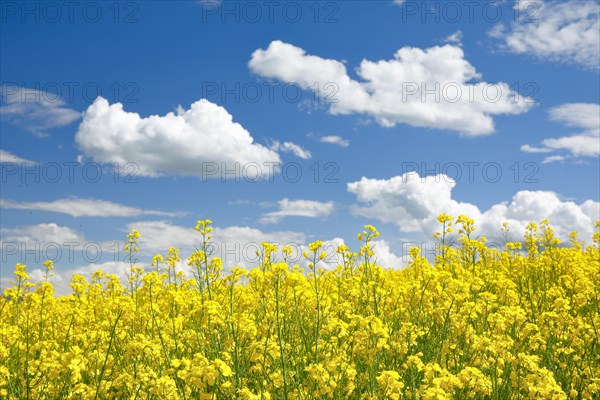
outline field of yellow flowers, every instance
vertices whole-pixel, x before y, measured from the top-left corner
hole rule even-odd
[[[89,281],[78,275],[72,276],[72,295],[56,297],[48,280],[32,284],[23,265],[17,264],[14,284],[0,299],[0,398],[16,399],[520,399],[598,398],[600,394],[600,357],[598,331],[600,327],[600,232],[594,235],[594,244],[586,246],[572,233],[570,245],[561,245],[546,221],[528,226],[523,241],[506,243],[503,251],[489,247],[483,237],[474,238],[474,222],[468,218],[441,215],[436,261],[432,265],[413,247],[409,265],[401,270],[384,269],[376,265],[372,243],[379,233],[370,225],[358,237],[363,245],[356,254],[343,244],[336,249],[341,263],[334,270],[322,270],[323,244],[315,241],[304,255],[308,263],[305,269],[288,262],[291,250],[263,242],[259,266],[248,272],[237,267],[225,273],[221,259],[207,255],[212,231],[209,220],[198,222],[198,250],[188,258],[193,279],[175,267],[182,261],[176,248],[155,257],[149,270],[132,265],[128,282],[121,283],[117,277],[98,270]],[[125,249],[132,255],[138,251],[139,232],[131,232]],[[45,262],[46,278],[50,277],[53,263]]]

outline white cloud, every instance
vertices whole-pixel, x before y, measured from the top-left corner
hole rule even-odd
[[[545,60],[575,64],[591,69],[598,69],[600,64],[600,6],[597,1],[582,1],[578,0],[562,1],[522,0],[516,2],[514,8],[515,20],[508,28],[499,25],[490,31],[490,35],[503,40],[502,47],[512,52],[529,54]]]
[[[571,127],[580,128],[591,133],[593,132],[597,134],[600,132],[600,105],[591,103],[567,103],[550,110],[550,116],[551,120],[562,122],[567,126]]]
[[[47,130],[54,128],[66,126],[77,120],[81,117],[80,113],[65,106],[65,102],[57,95],[43,91],[12,85],[4,85],[0,87],[0,94],[3,104],[0,108],[0,117],[4,120],[15,125],[20,126],[39,137],[47,136]]]
[[[556,138],[544,139],[542,142],[546,147],[555,150],[565,150],[576,156],[596,156],[600,155],[600,137],[589,135],[572,135],[572,136]]]
[[[460,46],[462,43],[463,34],[461,30],[458,30],[445,38],[444,41],[445,43],[456,44]]]
[[[547,153],[552,152],[552,149],[540,147],[530,146],[532,145],[525,144],[520,147],[520,150],[527,153]]]
[[[312,156],[311,152],[292,142],[283,142],[275,141],[270,148],[274,151],[291,152],[296,156],[302,159],[310,159]]]
[[[7,151],[0,149],[0,163],[10,163],[21,164],[30,165],[34,164],[34,162],[17,156]]]
[[[393,0],[393,3],[397,5],[402,5],[404,4],[406,0]]]
[[[319,139],[321,143],[326,143],[333,144],[337,145],[341,147],[348,147],[351,143],[347,140],[342,138],[342,137],[334,135],[330,135],[332,136],[324,136]]]
[[[542,164],[546,164],[556,162],[563,162],[566,158],[565,156],[557,155],[553,155],[545,158],[542,162]]]
[[[365,206],[354,206],[352,210],[354,214],[397,225],[401,231],[422,233],[429,238],[440,227],[436,220],[439,214],[444,213],[455,216],[464,214],[476,220],[478,232],[490,238],[498,238],[502,222],[508,221],[516,238],[521,238],[528,222],[537,222],[545,218],[549,219],[559,237],[566,240],[570,231],[577,230],[582,238],[591,239],[594,221],[600,219],[600,203],[589,200],[579,205],[573,202],[561,200],[556,193],[547,191],[518,191],[511,200],[494,205],[485,211],[481,211],[476,205],[455,200],[452,195],[452,191],[456,184],[450,177],[443,175],[429,176],[422,179],[417,173],[411,172],[400,176],[396,176],[389,179],[374,179],[362,178],[359,182],[348,183],[348,191],[356,195],[358,201]]]
[[[290,217],[300,217],[317,218],[329,216],[334,208],[334,202],[323,202],[307,200],[290,200],[286,198],[278,202],[279,210],[264,214],[260,221],[262,223],[279,223],[283,218]]]
[[[174,225],[166,221],[140,221],[127,224],[125,231],[129,232],[133,229],[138,230],[141,235],[139,242],[140,244],[140,254],[145,255],[153,255],[156,253],[162,253],[166,254],[170,247],[176,247],[184,251],[190,252],[194,250],[194,246],[199,244],[200,235],[191,227],[185,227]]]
[[[273,41],[266,50],[258,49],[252,55],[249,66],[252,71],[261,76],[296,84],[306,90],[313,90],[318,87],[321,100],[329,105],[329,112],[334,115],[363,114],[373,117],[381,126],[392,127],[399,123],[403,123],[418,127],[453,130],[467,136],[485,135],[494,132],[493,116],[503,114],[518,114],[528,111],[533,105],[533,101],[516,94],[506,83],[489,84],[485,82],[471,83],[481,78],[474,67],[465,59],[463,50],[458,46],[452,45],[438,46],[426,49],[404,47],[397,51],[393,59],[376,61],[363,60],[356,72],[362,81],[351,79],[343,62],[306,54],[303,49],[280,41]]]
[[[127,217],[145,215],[176,216],[181,215],[178,213],[173,213],[141,209],[98,199],[88,198],[87,199],[74,197],[60,199],[49,202],[19,202],[10,200],[0,199],[0,207],[9,209],[30,210],[55,212],[67,214],[73,217],[91,217],[114,217],[112,216]]]
[[[158,252],[162,252],[166,253],[169,248],[173,246],[189,252],[194,250],[199,245],[201,237],[198,232],[191,227],[187,227],[174,225],[166,221],[140,221],[127,225],[127,231],[134,229],[138,230],[141,234],[140,243],[140,250],[143,254],[152,255]],[[243,245],[251,243],[255,244],[263,242],[275,242],[284,243],[288,242],[301,243],[306,239],[302,233],[287,231],[264,232],[255,228],[239,226],[232,226],[230,227],[215,227],[212,233],[214,242],[218,244],[235,243]],[[227,250],[224,246],[222,250]]]
[[[376,260],[376,264],[384,268],[400,269],[406,266],[407,262],[392,252],[389,243],[383,240],[375,240],[373,243],[373,250],[375,254]]]
[[[546,153],[558,151],[567,151],[571,156],[578,157],[596,157],[600,155],[600,105],[588,103],[568,103],[554,108],[550,110],[550,119],[554,121],[560,122],[569,127],[579,129],[579,132],[568,136],[543,139],[541,147],[536,147],[526,144],[520,147],[522,151],[532,153]],[[566,157],[551,156],[546,158],[545,162],[564,160]]]
[[[54,223],[44,223],[40,224],[12,228],[0,228],[3,238],[3,243],[9,242],[18,243],[22,243],[25,245],[29,245],[28,249],[33,249],[35,244],[58,243],[58,244],[71,243],[82,243],[83,237],[79,233],[72,229],[64,226],[60,226]]]
[[[266,167],[262,167],[267,163],[280,163],[279,155],[274,151],[262,145],[255,143],[250,133],[238,123],[233,122],[232,117],[224,108],[205,100],[200,100],[192,104],[189,110],[178,109],[177,113],[170,112],[163,116],[154,115],[144,118],[133,112],[126,112],[120,102],[110,105],[107,100],[100,98],[86,110],[76,136],[76,143],[85,154],[98,162],[121,163],[135,162],[139,168],[139,174],[146,176],[157,176],[169,174],[208,178],[213,177],[223,177],[222,173],[213,174],[208,172],[214,168],[223,171],[237,171],[238,176],[242,174],[245,167],[250,164],[259,166],[261,177],[274,171]]]

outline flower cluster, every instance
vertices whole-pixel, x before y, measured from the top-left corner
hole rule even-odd
[[[16,264],[14,283],[0,298],[0,398],[71,399],[422,399],[591,399],[600,397],[600,234],[594,235],[595,245],[584,245],[573,234],[569,245],[559,243],[547,221],[528,225],[523,243],[508,241],[504,250],[487,247],[485,238],[474,237],[474,221],[465,216],[439,216],[438,254],[433,265],[413,247],[409,265],[401,270],[386,269],[376,263],[373,240],[380,233],[370,224],[357,237],[363,243],[357,252],[342,244],[336,250],[340,263],[333,271],[320,267],[326,255],[321,241],[312,242],[304,255],[308,268],[287,264],[292,250],[264,242],[258,252],[260,265],[250,271],[237,267],[225,272],[222,261],[210,254],[211,220],[199,221],[196,228],[200,235],[197,251],[187,258],[190,274],[181,271],[179,249],[171,248],[166,255],[156,255],[147,271],[135,265],[132,257],[129,281],[122,284],[115,275],[98,270],[89,280],[78,274],[71,278],[72,295],[56,297],[49,279],[54,263],[44,262],[45,274],[42,282],[32,283],[24,265]],[[129,233],[126,248],[130,256],[139,251],[140,232]],[[501,228],[508,238],[507,224]],[[458,246],[448,246],[452,238]]]

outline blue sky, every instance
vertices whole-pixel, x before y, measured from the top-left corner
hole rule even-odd
[[[39,268],[34,252],[56,242],[63,251],[56,271],[87,273],[95,268],[118,268],[107,248],[135,227],[143,237],[141,262],[171,245],[193,250],[193,228],[197,219],[213,219],[216,241],[245,244],[262,240],[298,242],[299,247],[316,238],[355,245],[355,235],[369,222],[383,231],[378,252],[382,263],[399,268],[408,241],[429,243],[438,212],[467,213],[478,220],[481,234],[494,238],[502,221],[509,220],[517,237],[528,221],[550,218],[563,238],[573,229],[588,239],[599,216],[599,5],[597,1],[446,2],[392,1],[224,2],[83,2],[74,7],[68,2],[2,2],[0,59],[2,96],[0,105],[2,280],[4,286],[17,261]],[[90,243],[104,250],[102,259],[82,255],[81,248]],[[64,242],[78,242],[73,259],[67,260]],[[248,176],[258,165],[263,176],[256,182]],[[223,165],[239,174],[223,180]],[[206,177],[215,165],[220,171]],[[278,166],[270,176],[268,165]],[[238,255],[237,261],[252,265]]]

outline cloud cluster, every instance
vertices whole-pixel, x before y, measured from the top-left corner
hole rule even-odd
[[[370,179],[363,177],[360,181],[349,183],[347,187],[349,192],[353,193],[362,206],[355,205],[351,210],[354,214],[396,225],[401,231],[422,233],[429,238],[440,227],[436,220],[439,214],[444,213],[455,216],[463,214],[475,219],[479,233],[489,238],[495,238],[499,236],[502,222],[508,221],[516,240],[522,238],[526,225],[530,222],[538,222],[543,219],[549,219],[555,229],[557,235],[563,240],[567,240],[570,232],[577,229],[581,238],[590,241],[595,221],[600,219],[600,203],[590,200],[577,204],[571,201],[563,201],[556,193],[548,191],[519,191],[508,201],[496,204],[483,212],[476,205],[455,200],[451,193],[456,184],[450,177],[443,175],[420,177],[418,173],[410,172],[400,176],[396,176],[389,179]]]
[[[550,110],[550,119],[554,121],[560,122],[567,126],[578,130],[578,132],[568,136],[544,139],[539,147],[526,144],[521,147],[521,151],[531,153],[549,153],[559,151],[565,151],[569,156],[576,157],[598,157],[600,154],[600,104],[584,103],[570,103],[561,105]],[[544,161],[545,163],[564,160],[567,157],[563,155],[550,155]]]
[[[516,18],[510,26],[498,25],[490,32],[491,36],[501,39],[503,43],[502,47],[514,53],[529,54],[545,60],[575,64],[585,68],[597,70],[600,66],[600,4],[596,1],[585,1],[575,0],[565,1],[517,0],[514,6]]]
[[[303,49],[278,40],[270,43],[267,49],[258,49],[252,55],[249,66],[252,71],[260,76],[298,85],[306,90],[318,89],[323,102],[329,105],[329,112],[335,115],[364,114],[373,117],[381,126],[390,127],[402,123],[417,127],[453,130],[467,136],[487,135],[494,132],[493,115],[524,113],[533,106],[532,100],[521,96],[504,83],[491,84],[480,81],[481,76],[465,58],[463,50],[457,45],[438,46],[426,49],[404,47],[397,51],[393,59],[376,61],[363,60],[355,72],[363,81],[354,80],[350,77],[343,62],[307,54]]]

